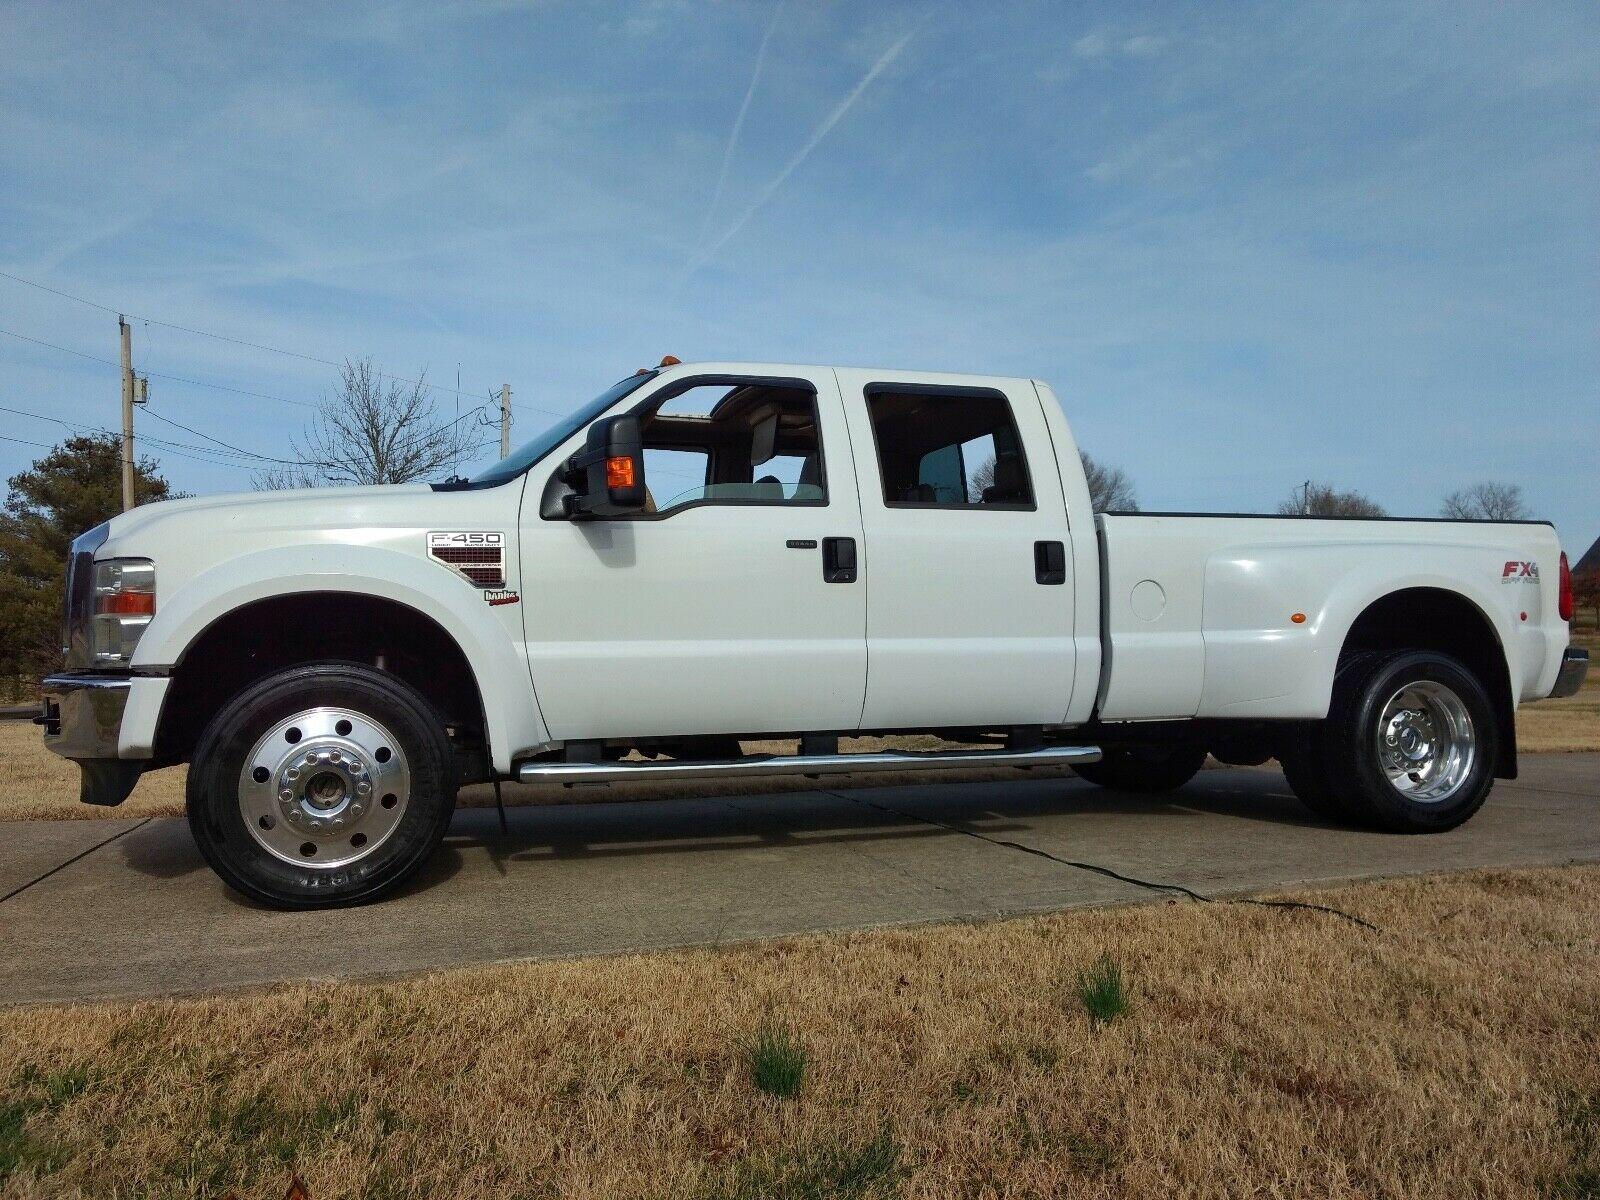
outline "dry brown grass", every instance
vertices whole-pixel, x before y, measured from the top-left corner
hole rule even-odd
[[[11,1166],[0,1195],[279,1196],[295,1168],[317,1196],[513,1197],[1136,1196],[1411,1197],[1594,1195],[1600,1174],[1600,867],[1413,878],[1316,895],[1381,926],[1377,934],[1327,915],[1216,903],[1085,912],[983,925],[812,937],[756,946],[477,969],[382,985],[328,985],[198,1000],[11,1010],[0,1028],[0,1169]],[[756,1031],[777,1029],[805,1052],[804,1078],[794,1099],[776,1099],[754,1088],[747,1055]],[[1125,973],[1132,1007],[1106,1024],[1092,1024],[1076,995],[1078,972],[1108,956]]]

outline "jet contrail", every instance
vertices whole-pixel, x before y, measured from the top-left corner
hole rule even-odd
[[[758,49],[751,77],[731,130],[723,155],[718,179],[696,243],[697,250],[704,245],[724,193],[732,158],[736,149],[747,113],[761,77],[769,45],[784,7],[784,0],[779,0]]]
[[[883,52],[857,84],[834,108],[806,142],[754,201],[717,239],[713,244],[689,263],[686,274],[690,274],[706,263],[729,241],[733,238],[756,213],[768,203],[793,173],[845,115],[864,91],[883,70],[893,62],[920,27],[920,23]]]

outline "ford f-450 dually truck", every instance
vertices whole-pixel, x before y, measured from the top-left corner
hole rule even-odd
[[[1496,777],[1515,776],[1515,705],[1578,689],[1588,655],[1569,648],[1570,590],[1565,557],[1549,524],[1094,512],[1075,440],[1051,388],[1034,379],[670,360],[629,377],[477,477],[434,484],[247,494],[160,502],[120,515],[74,542],[68,576],[66,669],[42,685],[47,745],[82,766],[84,802],[118,805],[145,770],[188,761],[187,818],[205,858],[231,887],[264,904],[300,908],[371,900],[416,871],[442,841],[461,784],[487,780],[590,782],[1066,764],[1103,787],[1154,793],[1183,787],[1209,754],[1234,765],[1278,759],[1295,794],[1322,817],[1406,833],[1451,829],[1479,809]],[[991,749],[840,754],[840,735],[913,731]],[[798,754],[744,755],[739,739],[796,740]]]

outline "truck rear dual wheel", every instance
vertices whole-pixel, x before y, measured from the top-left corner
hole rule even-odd
[[[1144,794],[1156,794],[1174,791],[1188,783],[1204,764],[1207,753],[1205,748],[1181,745],[1174,747],[1146,746],[1107,749],[1099,762],[1074,767],[1075,772],[1090,783],[1112,790]]]
[[[435,852],[449,824],[456,794],[455,762],[442,719],[425,698],[400,680],[357,663],[325,662],[288,669],[252,685],[222,709],[200,737],[187,785],[187,818],[203,856],[227,884],[250,899],[281,909],[306,909],[368,902],[401,883]]]
[[[1311,811],[1325,817],[1394,832],[1421,833],[1447,830],[1462,824],[1481,807],[1492,786],[1498,753],[1498,729],[1491,701],[1482,683],[1458,660],[1433,650],[1356,653],[1339,665],[1327,719],[1287,738],[1279,758],[1291,790]]]

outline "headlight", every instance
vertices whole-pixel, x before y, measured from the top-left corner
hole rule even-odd
[[[91,665],[96,667],[125,666],[130,663],[139,638],[155,613],[156,601],[154,564],[147,559],[110,559],[95,561],[93,572],[93,607],[91,621]]]

